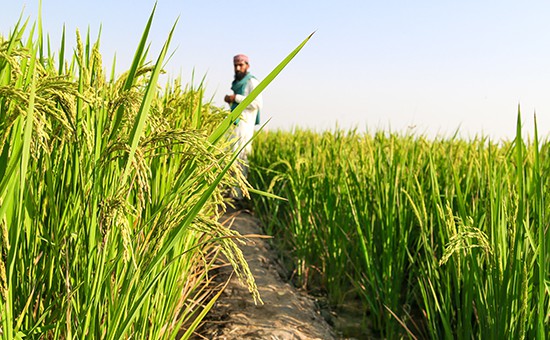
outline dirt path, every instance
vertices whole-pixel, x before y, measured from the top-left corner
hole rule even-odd
[[[248,289],[233,276],[227,287],[211,312],[209,319],[209,326],[199,332],[207,339],[337,339],[332,329],[321,315],[318,308],[312,299],[281,278],[282,269],[278,263],[275,252],[264,239],[254,238],[241,248],[255,278],[264,305],[255,305]],[[250,234],[262,234],[258,220],[245,210],[228,213],[224,216],[225,222],[243,235]],[[222,271],[221,275],[230,275],[231,269],[227,268]]]

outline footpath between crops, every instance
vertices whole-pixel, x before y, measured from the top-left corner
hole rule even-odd
[[[266,240],[259,238],[251,238],[241,248],[254,276],[264,305],[255,305],[251,295],[246,287],[233,275],[224,291],[209,314],[206,325],[197,332],[201,334],[197,339],[203,338],[210,339],[335,339],[339,338],[323,317],[318,304],[310,297],[286,281],[284,270],[278,262],[275,252]],[[262,234],[259,221],[247,210],[227,212],[222,220],[243,235]],[[221,268],[220,276],[227,278],[231,275],[231,267]]]

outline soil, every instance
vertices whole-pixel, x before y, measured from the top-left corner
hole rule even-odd
[[[196,339],[335,339],[340,339],[322,315],[318,301],[295,287],[285,279],[288,275],[280,264],[275,250],[271,247],[266,239],[251,236],[241,248],[255,279],[263,304],[256,305],[247,287],[234,276],[230,267],[223,267],[219,274],[223,280],[230,277],[230,281],[208,316],[205,324],[197,332]],[[259,220],[253,216],[247,209],[238,211],[230,211],[224,215],[223,222],[235,229],[242,235],[255,235],[262,234]]]

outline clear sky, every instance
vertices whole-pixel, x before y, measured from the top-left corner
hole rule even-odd
[[[193,70],[197,81],[205,75],[208,95],[221,107],[233,76],[232,56],[240,52],[250,56],[252,73],[261,79],[314,30],[315,36],[264,93],[263,118],[271,118],[268,129],[304,127],[320,130],[338,127],[374,131],[380,129],[418,134],[450,136],[457,130],[466,138],[484,135],[495,140],[514,137],[518,105],[521,109],[526,134],[533,130],[533,114],[537,115],[539,135],[548,137],[550,129],[550,1],[472,1],[374,1],[280,0],[274,1],[158,0],[151,38],[151,60],[155,59],[172,26],[179,18],[171,46],[174,54],[167,66],[168,74],[190,81]],[[93,37],[102,25],[101,52],[108,66],[116,52],[119,72],[128,69],[134,52],[155,2],[151,0],[100,0],[94,1],[42,0],[44,27],[54,46],[58,46],[63,23],[72,42],[77,28],[84,32],[89,28]],[[35,22],[38,12],[38,1],[0,0],[0,34],[7,35],[21,13]]]

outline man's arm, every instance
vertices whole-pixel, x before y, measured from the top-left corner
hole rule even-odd
[[[233,103],[235,100],[236,95],[234,94],[232,95],[226,95],[224,99],[225,102],[229,104]]]

